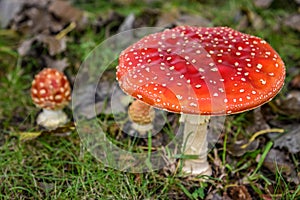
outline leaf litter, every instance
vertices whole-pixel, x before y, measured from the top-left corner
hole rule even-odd
[[[1,21],[1,25],[23,34],[25,39],[19,46],[18,51],[21,56],[26,57],[31,56],[41,60],[45,67],[55,67],[63,71],[70,65],[70,58],[64,57],[68,46],[69,32],[82,32],[89,25],[93,26],[95,34],[105,29],[108,36],[115,32],[143,26],[156,24],[157,26],[170,27],[180,25],[210,26],[214,24],[207,18],[199,14],[189,14],[178,9],[174,9],[167,13],[163,12],[158,9],[144,9],[139,16],[133,14],[125,16],[113,11],[107,16],[99,16],[94,22],[88,22],[84,11],[77,9],[67,1],[57,0],[29,0],[25,1],[1,0],[0,4],[10,9],[10,15],[2,11],[0,6],[1,16],[6,14],[5,21]],[[264,169],[274,174],[279,170],[283,171],[283,176],[291,183],[299,184],[298,166],[291,160],[291,155],[299,153],[300,149],[300,138],[299,117],[300,110],[299,77],[295,76],[291,83],[293,90],[286,93],[286,97],[277,99],[259,109],[254,110],[247,115],[252,117],[251,125],[243,127],[247,137],[228,137],[228,155],[224,158],[227,163],[238,163],[241,158],[247,154],[254,153],[263,148],[267,140],[272,140],[274,144],[263,162]],[[244,169],[234,172],[234,176],[230,175],[219,157],[222,150],[225,137],[223,132],[217,142],[218,137],[210,133],[211,140],[217,141],[214,157],[210,157],[211,162],[216,164],[215,169],[221,181],[209,186],[210,192],[206,199],[252,199],[253,190],[241,180],[256,166],[251,162],[248,170]],[[111,81],[111,74],[106,74],[107,79],[102,81],[100,85],[86,85],[79,105],[74,105],[75,109],[79,109],[88,118],[94,118],[103,115],[111,116],[112,107],[105,102],[110,100],[113,85]],[[264,19],[257,13],[252,10],[242,8],[237,12],[241,15],[236,19],[240,29],[251,27],[260,31],[265,25]],[[298,14],[290,14],[283,24],[299,32]],[[286,130],[284,134],[278,133],[267,133],[259,135],[251,139],[251,136],[258,131],[279,128]],[[255,0],[254,5],[260,8],[269,8],[273,5],[271,0]],[[154,140],[153,146],[160,146],[169,140],[159,133]],[[119,130],[117,126],[113,125],[106,130],[111,133],[119,136],[119,139],[128,139],[123,135],[116,134]],[[168,115],[167,117],[173,127],[177,126],[178,115]],[[283,122],[278,118],[282,116],[292,116],[296,121],[288,119]],[[40,50],[35,46],[39,46],[48,51],[40,57]],[[86,96],[92,94],[85,91],[92,91],[96,88],[97,93],[93,96]],[[178,191],[170,192],[174,197],[178,197]],[[147,146],[146,138],[139,144]],[[33,132],[32,137],[38,136],[40,132]],[[183,184],[189,184],[188,180],[182,180]],[[119,110],[126,110],[126,105]],[[229,133],[237,131],[233,128]],[[121,93],[116,96],[121,99]],[[114,24],[112,29],[109,24]],[[129,103],[127,98],[125,105]],[[75,78],[70,75],[71,80]],[[72,27],[72,23],[77,24]],[[193,186],[197,182],[192,182]],[[97,101],[90,101],[92,99]]]

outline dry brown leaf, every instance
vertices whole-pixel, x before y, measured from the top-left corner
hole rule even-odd
[[[22,42],[18,48],[18,53],[22,56],[23,56],[27,55],[31,48],[32,44],[35,40],[36,39],[33,38],[26,40]]]
[[[98,32],[103,29],[103,27],[109,26],[110,27],[120,27],[120,26],[124,20],[124,17],[119,14],[119,13],[112,11],[110,11],[107,15],[104,16],[100,16],[95,23],[96,32]]]
[[[110,107],[110,103],[109,102],[105,108],[105,106],[111,95],[109,92],[112,92],[111,88],[107,89],[104,83],[103,85],[103,81],[100,86],[99,86],[92,84],[84,86],[74,94],[74,98],[77,103],[73,104],[73,107],[75,111],[76,112],[81,114],[79,115],[88,119],[91,119],[97,116],[98,114],[103,113],[111,113],[110,108],[108,112],[105,110],[109,109],[106,107]],[[97,94],[97,91],[101,91],[101,92],[106,95],[99,98]]]
[[[22,12],[14,14],[11,25],[11,28],[20,32],[27,34],[34,35],[43,33],[44,34],[50,34],[54,32],[58,32],[64,28],[68,24],[72,22],[76,22],[77,29],[80,29],[84,27],[87,21],[86,17],[82,11],[72,6],[68,1],[56,0],[26,0],[20,9]]]
[[[45,12],[45,10],[33,7],[32,8],[26,9],[23,14],[30,19],[29,20],[30,23],[27,23],[29,27],[28,26],[30,34],[42,33],[46,34],[49,33],[49,28],[51,25],[52,21],[51,17],[52,18],[49,14],[50,13]]]
[[[159,16],[159,18],[156,24],[156,27],[167,27],[172,26],[175,21],[179,18],[180,14],[179,10],[174,8],[172,9],[171,9],[167,12],[162,12],[161,16]]]
[[[300,117],[300,94],[298,91],[294,90],[288,93],[286,99],[279,101],[275,102],[277,103],[277,108],[280,113],[291,117],[296,118]]]
[[[263,8],[267,8],[272,4],[273,0],[254,0],[254,4],[256,7]]]
[[[134,14],[132,12],[131,14],[127,16],[123,22],[119,27],[118,32],[121,32],[131,30],[133,27],[134,22],[136,18]],[[134,36],[129,35],[129,36],[128,40],[129,39]]]
[[[289,125],[285,128],[287,131],[288,132],[284,134],[278,138],[274,140],[274,147],[285,148],[287,148],[290,153],[294,153],[295,154],[300,152],[300,125],[298,124],[292,124],[294,125]]]
[[[264,118],[263,114],[261,110],[261,107],[254,109],[252,113],[253,117],[253,123],[246,128],[246,132],[250,134],[252,134],[258,131],[263,130],[269,129],[271,128],[268,124]]]
[[[291,82],[291,86],[296,89],[300,89],[300,74],[297,75],[293,78]]]
[[[41,7],[39,8],[47,6],[50,1],[53,1],[51,0],[25,0],[26,4],[26,6],[28,6]]]
[[[285,98],[289,99],[293,98],[297,100],[298,104],[297,102],[296,106],[299,105],[300,105],[299,103],[300,101],[300,91],[298,90],[291,90],[287,95],[287,97]],[[297,110],[299,110],[298,108]]]
[[[37,7],[30,7],[28,8],[27,8],[22,12],[15,16],[12,21],[11,28],[24,34],[28,34],[33,35],[42,33],[47,34],[51,31],[48,30],[53,26],[57,26],[57,22],[53,21],[52,16],[50,16],[46,9]],[[64,27],[61,24],[59,28],[60,28]]]
[[[62,0],[56,0],[52,2],[49,7],[49,11],[51,12],[57,17],[61,19],[66,22],[80,22],[83,17],[84,16],[82,11],[74,7],[70,4],[70,2]]]
[[[22,8],[25,2],[24,0],[1,0],[0,3],[0,26],[3,28],[7,27],[7,26],[9,23],[14,17]]]
[[[134,29],[135,28],[144,27],[155,26],[156,23],[160,14],[160,11],[156,9],[152,9],[148,8],[146,9],[145,9],[138,15],[137,15],[135,20],[133,24]]]
[[[276,173],[277,169],[282,172],[288,175],[290,175],[293,169],[293,164],[289,162],[289,159],[287,155],[282,151],[274,149],[271,149],[268,153],[263,163],[264,166],[274,173]]]
[[[233,144],[228,144],[228,152],[232,155],[239,157],[244,155],[245,153],[255,151],[259,146],[259,140],[257,140],[257,139],[250,143],[246,148],[242,148],[243,146],[244,145],[248,143],[249,142],[245,139],[246,140],[235,141],[235,143]]]
[[[202,27],[211,26],[212,24],[209,20],[199,15],[185,14],[181,14],[179,10],[175,9],[174,9],[169,12],[163,12],[158,21],[156,24],[156,26],[160,27],[179,26],[184,25],[197,26]]]
[[[66,38],[64,37],[60,39],[56,39],[56,37],[54,36],[49,35],[45,34],[40,34],[30,39],[23,41],[18,48],[18,52],[21,56],[25,56],[26,55],[30,52],[32,44],[36,41],[37,41],[45,45],[46,45],[50,55],[52,56],[60,53],[66,50]],[[61,68],[65,67],[65,63],[55,63],[58,64]]]
[[[283,151],[274,149],[271,149],[268,153],[263,163],[263,166],[267,168],[275,174],[279,171],[280,172],[282,172],[283,176],[290,182],[292,182],[298,185],[300,182],[300,178],[295,169],[295,167],[293,163],[291,162],[290,161],[289,157]]]
[[[64,58],[60,60],[55,60],[50,57],[45,55],[44,57],[43,55],[44,60],[45,58],[46,66],[50,68],[54,68],[60,71],[64,71],[66,67],[68,67],[69,64],[67,58]]]
[[[66,38],[64,37],[60,39],[59,40],[54,37],[56,36],[45,35],[41,34],[37,36],[36,37],[36,38],[38,41],[43,43],[47,45],[49,52],[50,55],[52,56],[62,52],[65,51],[66,47]]]
[[[228,191],[229,189],[229,194],[232,199],[233,200],[252,200],[252,198],[249,192],[248,193],[248,189],[243,185],[237,185],[239,186],[229,187]]]

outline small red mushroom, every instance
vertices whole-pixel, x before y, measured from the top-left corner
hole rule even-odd
[[[35,77],[32,83],[31,92],[31,96],[33,101],[36,106],[41,108],[44,110],[37,116],[37,124],[38,124],[48,129],[54,129],[61,125],[65,124],[68,120],[67,116],[62,110],[69,102],[71,98],[71,92],[70,85],[65,75],[57,70],[52,68],[46,68],[39,72]]]
[[[199,155],[198,159],[185,160],[183,171],[194,174],[211,174],[211,170],[207,160],[207,153],[206,130],[210,115],[224,115],[238,113],[255,108],[271,100],[280,90],[284,84],[285,74],[285,66],[279,55],[266,41],[254,36],[248,35],[226,27],[211,27],[207,28],[199,27],[180,26],[175,28],[146,36],[136,43],[124,50],[120,56],[116,75],[120,86],[126,93],[151,106],[172,112],[181,113],[181,121],[185,123],[184,133],[185,143],[187,148],[183,150],[185,154]]]

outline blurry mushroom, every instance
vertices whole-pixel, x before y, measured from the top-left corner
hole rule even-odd
[[[69,102],[71,98],[71,91],[69,83],[66,77],[63,73],[56,70],[52,68],[46,68],[36,75],[32,83],[31,92],[31,96],[33,101],[36,106],[41,108],[44,110],[37,116],[37,124],[42,126],[49,130],[54,129],[66,123],[68,120],[67,116],[62,110]]]
[[[285,76],[285,69],[283,61],[267,42],[257,37],[242,33],[226,27],[213,27],[206,28],[198,27],[181,26],[158,33],[148,35],[122,52],[119,58],[119,64],[117,68],[117,79],[121,88],[128,94],[149,105],[172,112],[181,113],[180,121],[185,124],[184,129],[183,154],[188,155],[193,155],[198,158],[184,160],[183,171],[192,174],[211,174],[211,169],[207,160],[207,148],[206,133],[210,115],[224,115],[238,113],[255,108],[271,100],[280,90],[283,85]]]
[[[152,123],[155,116],[155,112],[153,108],[147,104],[143,103],[142,101],[136,100],[134,101],[133,101],[129,107],[128,111],[128,115],[130,119],[133,123],[133,128],[138,131],[141,135],[145,135],[148,131],[152,130],[153,126]]]

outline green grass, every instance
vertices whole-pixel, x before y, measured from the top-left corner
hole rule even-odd
[[[148,198],[166,198],[171,193],[181,192],[183,186],[179,178],[173,175],[167,176],[163,176],[155,173],[133,174],[122,172],[105,167],[86,152],[80,155],[80,145],[77,137],[75,134],[68,138],[48,136],[43,136],[37,140],[20,143],[15,139],[10,140],[2,146],[0,150],[1,155],[0,162],[1,173],[0,178],[1,182],[0,191],[4,199],[9,194],[7,199],[16,198],[21,199],[29,197],[33,199],[79,199],[88,198],[113,199],[126,199],[131,198],[135,199]]]
[[[261,164],[272,146],[272,141],[263,141],[257,149],[251,152],[247,152],[239,158],[230,154],[228,146],[240,138],[249,137],[244,129],[251,124],[250,118],[252,111],[229,117],[225,130],[215,148],[216,156],[212,150],[209,155],[209,160],[214,170],[214,175],[205,182],[201,181],[200,177],[186,177],[181,174],[179,165],[175,174],[165,169],[152,172],[137,174],[122,172],[105,166],[94,158],[90,153],[82,149],[80,138],[75,130],[69,137],[60,137],[49,133],[28,141],[20,141],[18,133],[23,132],[38,131],[35,121],[39,109],[32,104],[30,97],[30,85],[34,74],[38,72],[40,68],[37,58],[31,57],[21,58],[16,51],[21,38],[14,33],[0,30],[0,59],[1,63],[0,80],[0,199],[203,199],[210,193],[217,193],[221,195],[228,193],[232,185],[246,185],[249,192],[258,199],[267,194],[276,199],[299,199],[300,193],[300,186],[289,181],[279,169],[274,175]],[[126,6],[104,1],[89,1],[75,0],[76,6],[89,11],[89,19],[94,21],[99,15],[106,16],[111,9],[125,16],[133,12],[138,16],[148,7],[162,11],[163,8],[178,9],[182,12],[195,14],[200,13],[204,17],[211,20],[214,26],[223,26],[238,27],[236,17],[237,11],[242,8],[259,15],[264,19],[265,27],[259,31],[248,25],[243,31],[265,38],[279,52],[289,69],[300,64],[299,33],[281,25],[278,20],[296,11],[295,7],[289,5],[282,0],[278,1],[269,9],[263,9],[255,8],[251,1],[243,0],[233,0],[224,2],[203,0],[176,1],[152,1],[148,6],[138,1]],[[73,76],[90,51],[109,36],[105,27],[97,32],[91,26],[82,32],[71,32],[66,53],[56,56],[59,58],[68,57],[71,64],[66,73]],[[134,148],[137,141],[126,140],[118,141],[113,134],[110,138],[117,144],[127,149]],[[114,124],[110,116],[104,116],[103,126],[107,128],[107,135]],[[294,75],[300,72],[296,70],[293,74],[288,74],[287,83],[279,97],[284,97],[288,89],[288,83]],[[289,155],[296,167],[296,174],[300,172],[298,155]],[[173,138],[172,125],[169,121],[163,131]],[[146,152],[150,155],[153,138],[149,138],[145,146]],[[111,57],[110,51],[105,51],[101,61],[106,63]],[[278,30],[273,28],[278,24],[282,26]],[[284,4],[286,9],[282,9],[278,4]],[[219,166],[214,162],[220,160]],[[71,118],[71,110],[67,110]],[[116,63],[110,65],[110,70]],[[285,121],[290,119],[286,116]],[[269,140],[263,136],[264,140]]]

